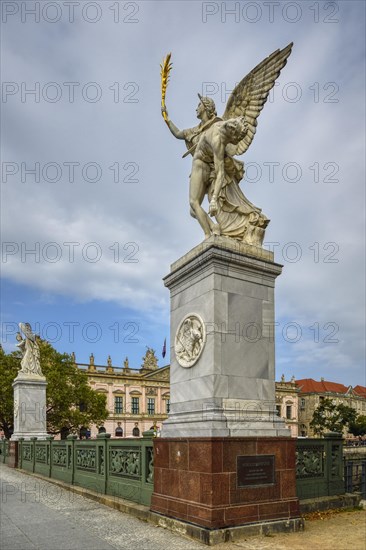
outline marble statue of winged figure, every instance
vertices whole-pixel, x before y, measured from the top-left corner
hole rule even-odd
[[[17,346],[22,352],[21,368],[19,372],[23,374],[30,375],[43,376],[40,364],[40,352],[37,337],[32,331],[31,325],[28,323],[19,323],[20,332],[17,333],[16,338],[18,342]],[[23,340],[21,333],[23,333],[25,337]]]
[[[170,119],[165,104],[165,96],[171,68],[171,53],[165,58],[161,67],[162,95],[161,112],[168,127],[175,138],[185,140],[187,151],[183,157],[191,154],[193,158],[189,192],[190,210],[191,215],[198,220],[207,239],[212,235],[221,235],[236,239],[244,243],[260,247],[263,242],[265,231],[269,221],[262,211],[248,200],[241,190],[239,184],[244,175],[244,163],[234,157],[244,154],[252,143],[256,132],[258,116],[263,108],[273,87],[291,52],[293,43],[286,47],[275,51],[260,63],[237,84],[230,96],[222,117],[217,116],[216,107],[212,98],[200,96],[196,114],[200,122],[196,127],[183,130],[178,129]],[[202,203],[206,194],[209,201],[209,213],[203,209]]]

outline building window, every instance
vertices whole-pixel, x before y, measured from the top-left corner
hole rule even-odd
[[[169,414],[170,410],[170,399],[166,399],[166,413]]]
[[[132,435],[135,437],[139,437],[140,435],[140,431],[138,427],[138,425],[136,422],[135,426],[132,431]]]
[[[286,405],[286,419],[287,419],[291,420],[292,418],[292,406],[290,405]]]
[[[281,405],[276,405],[276,408],[277,416],[281,416]]]
[[[121,426],[121,423],[119,422],[118,421],[118,425],[116,429],[115,430],[115,436],[118,437],[123,437],[123,430]]]
[[[115,396],[115,403],[114,410],[115,414],[121,414],[123,411],[123,397],[121,396]]]
[[[305,408],[305,402],[306,404],[305,398],[301,398],[300,402],[300,406],[301,410],[304,410]]]
[[[153,398],[148,398],[147,403],[147,409],[148,415],[154,415],[155,413],[155,399]]]
[[[132,397],[131,404],[131,413],[134,414],[139,414],[139,397]]]

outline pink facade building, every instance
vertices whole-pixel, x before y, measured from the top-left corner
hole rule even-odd
[[[169,366],[158,368],[157,360],[153,350],[148,349],[143,361],[142,367],[138,370],[130,368],[127,357],[122,368],[113,367],[110,356],[106,365],[95,365],[93,354],[88,364],[77,363],[79,368],[86,371],[90,385],[96,392],[105,394],[109,416],[102,426],[91,426],[90,436],[94,437],[98,432],[103,431],[109,433],[114,437],[141,437],[143,432],[155,427],[155,430],[159,431],[162,421],[167,418],[170,404]]]

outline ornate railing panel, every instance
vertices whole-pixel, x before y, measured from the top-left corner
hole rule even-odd
[[[342,469],[343,451],[343,447],[342,443],[338,444],[332,444],[331,449],[331,476],[332,478],[336,478],[340,476],[342,476]]]
[[[45,464],[48,463],[48,456],[49,446],[43,445],[45,444],[39,444],[39,443],[35,445],[35,459],[36,463],[41,463]]]
[[[131,448],[114,448],[109,450],[109,475],[121,476],[139,479],[141,475],[141,449],[137,447]]]
[[[154,477],[154,451],[153,447],[147,447],[146,450],[146,457],[147,471],[146,482],[148,483],[152,483],[153,485]]]
[[[63,447],[59,446],[54,448],[52,448],[52,464],[53,466],[66,467],[67,461],[67,456],[66,443]]]
[[[327,438],[298,439],[296,447],[296,478],[297,494],[300,499],[305,499],[314,498],[339,494],[345,494],[344,486],[342,462],[343,458],[343,444],[341,436],[337,437]]]
[[[104,475],[105,471],[105,463],[104,465],[105,459],[105,454],[104,449],[103,447],[99,447],[99,472],[97,472],[101,475]]]
[[[85,470],[91,472],[96,472],[96,449],[92,447],[88,446],[89,447],[79,448],[79,446],[76,450],[76,468],[79,470]]]
[[[297,479],[302,479],[320,477],[324,476],[325,451],[323,445],[317,446],[316,445],[308,446],[298,445],[296,451],[296,475]]]
[[[33,447],[32,443],[24,442],[22,446],[22,461],[32,462],[31,461],[33,460]]]

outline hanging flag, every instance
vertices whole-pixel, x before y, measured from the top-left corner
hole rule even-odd
[[[166,352],[166,339],[165,337],[163,346],[162,351],[162,357],[165,358]]]

